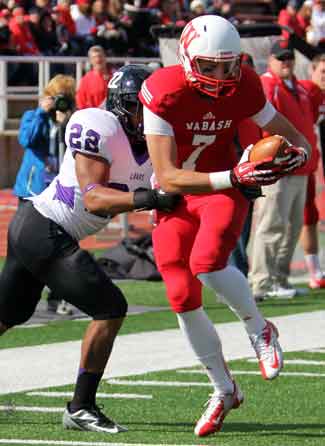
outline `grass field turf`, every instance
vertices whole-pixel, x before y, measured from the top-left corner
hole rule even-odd
[[[99,399],[99,404],[103,403],[107,413],[129,428],[129,432],[113,436],[84,432],[66,431],[61,428],[61,413],[47,413],[19,412],[14,409],[20,406],[63,407],[66,398],[41,397],[31,396],[26,393],[0,396],[0,404],[12,406],[6,411],[0,412],[0,439],[20,439],[21,445],[25,445],[27,440],[41,440],[56,441],[85,442],[91,446],[94,442],[115,444],[136,443],[143,444],[188,445],[263,446],[269,445],[290,446],[311,445],[323,446],[325,439],[325,403],[322,397],[325,383],[325,377],[284,376],[272,382],[267,382],[257,375],[238,375],[236,379],[245,394],[246,400],[240,408],[231,412],[226,419],[223,431],[216,435],[199,439],[193,435],[194,422],[204,410],[203,405],[208,396],[211,387],[195,386],[189,387],[141,385],[141,381],[159,381],[208,383],[207,376],[196,372],[201,370],[193,367],[192,373],[182,373],[178,370],[165,372],[150,373],[126,378],[128,382],[137,381],[140,385],[113,385],[104,381],[100,387],[99,392],[151,394],[153,398],[148,400],[124,399]],[[317,373],[325,372],[325,366],[288,364],[285,371]],[[324,354],[304,352],[286,353],[286,359],[324,360]],[[257,370],[257,364],[246,361],[231,361],[230,366],[232,371]],[[72,385],[47,389],[53,391],[72,391]]]
[[[0,396],[0,405],[10,406],[6,411],[0,411],[0,445],[20,444],[26,446],[30,444],[76,445],[119,444],[176,445],[275,446],[295,446],[306,445],[325,446],[325,410],[324,395],[325,377],[317,376],[283,376],[273,382],[264,382],[259,375],[239,375],[235,377],[245,394],[246,400],[240,410],[232,411],[227,418],[223,431],[217,435],[202,440],[193,435],[194,424],[204,409],[203,404],[207,400],[210,388],[205,386],[180,387],[172,386],[114,385],[103,381],[98,392],[152,394],[151,400],[123,399],[98,399],[99,403],[104,405],[106,412],[119,422],[129,427],[129,432],[113,436],[107,435],[63,430],[61,426],[61,413],[18,411],[19,406],[42,407],[55,407],[61,410],[68,398],[53,398],[27,395],[27,392]],[[162,283],[134,282],[120,283],[127,296],[130,305],[141,305],[165,307],[164,311],[133,315],[127,318],[121,334],[133,333],[177,327],[175,316],[169,310]],[[51,322],[43,327],[15,329],[1,338],[0,348],[43,344],[67,340],[81,339],[87,321]],[[263,313],[267,317],[325,309],[325,291],[313,291],[305,296],[290,300],[269,300],[259,305]],[[152,373],[124,378],[129,381],[136,380],[174,381],[208,383],[206,376],[194,369],[192,374],[180,373],[176,370]],[[216,303],[212,292],[207,291],[204,296],[205,306],[214,323],[237,320],[224,305]],[[325,365],[295,365],[287,364],[284,372],[312,373],[325,374]],[[325,353],[298,352],[285,354],[285,358],[325,361]],[[233,371],[258,371],[257,363],[245,361],[234,361],[229,364]],[[46,389],[50,391],[72,391],[73,385]],[[10,373],[4,366],[3,373]]]

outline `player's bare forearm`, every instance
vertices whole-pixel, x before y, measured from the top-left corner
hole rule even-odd
[[[116,215],[120,213],[127,212],[134,210],[133,192],[124,192],[120,191],[101,185],[96,185],[94,188],[84,194],[84,203],[87,210],[92,213],[96,215],[105,216],[112,216]]]
[[[164,191],[169,193],[192,194],[197,194],[208,193],[213,191],[209,178],[209,174],[181,169],[174,168],[172,169],[167,169],[158,173],[156,172],[157,179],[160,186]]]

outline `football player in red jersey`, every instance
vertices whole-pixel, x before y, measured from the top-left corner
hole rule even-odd
[[[156,228],[152,231],[156,261],[165,282],[171,307],[176,312],[180,327],[197,357],[206,369],[214,388],[214,392],[204,413],[196,425],[195,432],[198,436],[208,435],[221,429],[224,418],[231,409],[239,406],[244,398],[226,367],[219,338],[212,323],[202,308],[201,288],[202,284],[215,290],[243,321],[259,360],[263,378],[268,379],[276,378],[282,366],[282,354],[276,328],[261,316],[253,299],[247,280],[239,270],[226,264],[241,232],[248,206],[246,195],[247,188],[274,183],[284,172],[288,172],[304,164],[310,149],[307,140],[266,100],[258,75],[249,67],[241,65],[240,37],[235,27],[228,21],[218,16],[204,15],[191,20],[185,27],[180,38],[179,53],[180,64],[159,69],[143,82],[140,96],[144,109],[144,129],[157,183],[166,192],[183,193],[183,201],[172,214],[158,213]],[[285,136],[293,145],[288,151],[287,161],[280,167],[264,169],[262,163],[249,163],[247,149],[238,165],[232,143],[235,131],[240,121],[250,116],[262,129]]]

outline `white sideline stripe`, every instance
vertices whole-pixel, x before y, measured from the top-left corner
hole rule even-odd
[[[91,442],[80,441],[46,440],[39,440],[17,439],[0,439],[0,444],[5,444],[39,445],[46,445],[69,446],[180,446],[180,445],[166,444],[153,444],[119,443],[95,442],[91,441]],[[192,445],[181,445],[182,446],[194,446]]]
[[[325,353],[325,348],[317,348],[313,349],[308,349],[307,352],[320,353]]]
[[[153,399],[152,395],[137,394],[119,393],[107,394],[109,393],[98,393],[97,392],[96,397],[101,398],[113,398],[124,399],[122,398],[129,399]],[[36,391],[34,392],[28,392],[27,395],[30,396],[35,396],[56,397],[71,397],[73,396],[73,392],[61,392],[57,391],[49,392]]]
[[[45,407],[29,406],[25,406],[5,405],[0,405],[0,411],[13,412],[17,411],[24,412],[33,412],[54,413],[63,413],[64,409],[65,408],[59,407]]]
[[[207,387],[207,386],[211,387],[212,385],[211,383],[197,382],[192,382],[170,381],[154,381],[144,380],[140,381],[136,380],[135,381],[131,380],[115,379],[110,379],[106,381],[109,384],[119,385],[138,386],[160,386],[165,387],[163,386],[169,387],[167,386],[174,387],[183,387],[200,386]]]
[[[63,342],[27,347],[0,349],[0,364],[5,364],[6,368],[0,374],[0,394],[7,394],[24,391],[46,389],[75,383],[76,368],[80,358],[81,341],[65,341]],[[112,357],[104,375],[104,379],[140,375],[151,372],[197,366],[198,362],[179,329],[147,332],[118,336],[114,346]],[[325,310],[271,318],[279,329],[281,346],[285,352],[325,348]],[[255,355],[242,322],[230,322],[232,323],[217,324],[216,328],[220,336],[226,360],[244,359]]]
[[[310,360],[298,359],[284,359],[285,365],[316,365],[323,366],[325,365],[325,361]],[[246,361],[257,363],[257,359],[249,359]]]
[[[176,387],[207,386],[212,386],[211,383],[197,382],[166,381],[138,381],[113,379],[111,380],[107,380],[108,384],[120,385],[137,386],[149,386]],[[304,372],[281,372],[280,376],[310,377],[325,377],[325,374],[320,373]],[[262,374],[258,371],[245,371],[241,370],[237,371],[235,370],[231,370],[231,373],[235,375],[254,375],[259,376]],[[205,372],[202,371],[194,372],[188,372],[184,371],[183,373],[196,373],[200,374]]]
[[[293,376],[312,377],[325,377],[325,374],[315,372],[282,372],[284,371],[280,372],[280,376]],[[231,374],[238,375],[260,375],[260,371],[254,371],[234,370],[230,370]],[[202,374],[206,375],[206,372],[203,370],[178,370],[177,373],[186,374]]]

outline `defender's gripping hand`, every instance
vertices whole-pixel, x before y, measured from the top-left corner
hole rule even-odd
[[[170,212],[176,207],[180,200],[182,196],[175,194],[166,193],[159,189],[155,189],[151,190],[139,190],[134,192],[134,209],[141,210],[150,210],[154,209],[159,210],[165,212]]]
[[[281,176],[281,170],[279,166],[268,167],[267,168],[264,166],[272,160],[270,158],[266,158],[258,162],[251,162],[247,161],[239,164],[230,172],[230,178],[231,182],[234,187],[245,186],[263,186],[272,184],[276,182]]]
[[[278,165],[281,167],[281,171],[286,174],[290,173],[306,164],[308,157],[306,150],[304,148],[300,147],[293,146],[289,146],[285,151],[285,155],[289,155],[289,158]]]
[[[237,187],[241,193],[243,195],[244,195],[247,200],[252,201],[253,201],[262,196],[263,196],[261,186],[250,186],[238,185]]]

